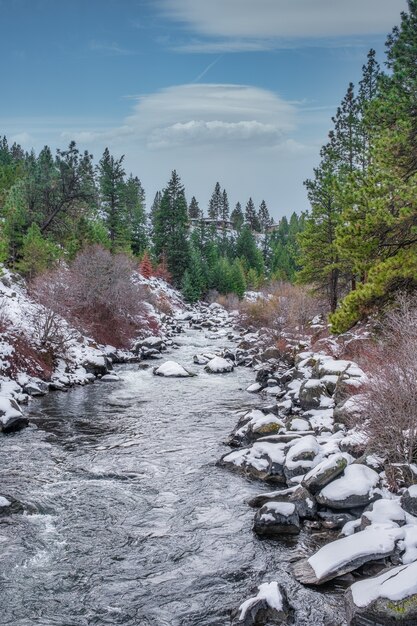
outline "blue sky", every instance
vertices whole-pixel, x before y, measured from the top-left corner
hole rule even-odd
[[[125,154],[126,168],[141,178],[150,204],[156,191],[164,186],[175,167],[185,183],[188,200],[194,194],[205,209],[217,179],[228,192],[231,205],[239,200],[244,205],[251,195],[257,205],[264,198],[275,218],[308,208],[302,181],[311,174],[331,124],[331,119],[350,81],[358,82],[368,49],[374,47],[383,63],[385,38],[406,8],[406,0],[225,0],[0,0],[0,75],[3,88],[0,103],[0,133],[20,142],[25,148],[64,147],[72,137],[98,159],[107,144],[115,155]]]

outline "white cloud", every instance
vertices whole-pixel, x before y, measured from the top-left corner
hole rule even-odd
[[[129,100],[132,107],[130,114],[118,124],[107,120],[27,120],[27,124],[11,122],[4,128],[8,135],[13,128],[14,134],[27,130],[42,143],[35,145],[37,151],[46,142],[53,148],[64,146],[74,138],[81,149],[87,148],[98,160],[107,145],[117,157],[124,153],[126,170],[139,176],[147,192],[148,204],[152,202],[155,192],[165,186],[173,169],[177,169],[185,185],[188,199],[194,194],[205,209],[216,180],[227,189],[231,205],[239,201],[245,204],[250,195],[258,205],[264,197],[275,217],[293,210],[304,210],[306,203],[302,180],[310,175],[319,153],[297,137],[297,129],[303,121],[298,119],[298,107],[270,91],[244,85],[206,84],[189,84],[167,88]],[[24,148],[30,148],[25,139]]]
[[[408,7],[406,0],[212,0],[158,0],[159,5],[166,16],[183,23],[191,30],[204,36],[243,39],[240,43],[244,45],[246,39],[337,37],[351,35],[386,34],[399,20],[400,12]],[[257,42],[249,42],[254,47]]]
[[[143,96],[138,96],[131,115],[126,118],[122,126],[104,131],[85,130],[75,133],[75,139],[80,142],[107,142],[111,145],[127,144],[132,140],[140,141],[148,148],[154,150],[169,149],[179,147],[193,150],[221,144],[222,149],[234,149],[235,145],[245,143],[252,148],[265,145],[269,146],[279,144],[295,126],[296,110],[294,105],[285,101],[272,92],[263,89],[242,85],[218,84],[188,84],[163,89],[155,93]],[[63,139],[70,139],[74,134],[66,131],[62,135]]]

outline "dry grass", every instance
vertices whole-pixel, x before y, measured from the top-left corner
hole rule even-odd
[[[293,333],[310,334],[310,321],[324,310],[321,302],[313,296],[308,288],[287,283],[274,283],[263,290],[261,297],[254,301],[242,301],[239,307],[244,325],[259,328],[265,327],[277,333],[286,332]]]

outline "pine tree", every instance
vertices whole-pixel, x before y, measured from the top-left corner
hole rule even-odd
[[[261,251],[257,247],[255,239],[249,225],[245,225],[240,232],[236,244],[236,254],[244,263],[247,270],[251,268],[255,269],[259,275],[264,274],[264,265]]]
[[[306,283],[314,284],[316,288],[326,294],[331,312],[335,311],[339,299],[341,287],[341,273],[340,258],[336,240],[336,230],[339,223],[341,211],[337,201],[337,179],[332,151],[322,149],[322,160],[320,166],[314,170],[314,179],[305,181],[312,212],[307,216],[304,232],[300,234],[299,239],[301,251],[301,258],[300,262],[302,269],[298,275],[298,281]]]
[[[185,272],[182,281],[182,289],[185,299],[190,303],[196,302],[201,299],[204,287],[204,281],[201,256],[197,249],[191,248],[190,253],[190,261],[188,269]]]
[[[208,215],[210,219],[215,221],[219,220],[221,216],[222,210],[223,199],[221,189],[219,182],[216,182],[214,190],[209,203]]]
[[[59,248],[42,235],[40,227],[36,224],[32,223],[23,239],[21,254],[21,258],[17,264],[17,269],[23,273],[27,278],[32,279],[36,275],[41,273],[48,269],[59,256]]]
[[[122,165],[125,156],[116,159],[111,155],[108,148],[106,148],[99,163],[99,177],[101,208],[109,233],[111,245],[111,251],[115,251],[120,244],[119,237],[125,239],[127,235],[124,228],[126,225],[124,207],[125,209],[124,200],[125,186],[124,182],[125,172]]]
[[[175,286],[180,287],[183,276],[189,264],[188,227],[188,212],[184,189],[179,177],[174,169],[170,180],[162,195],[160,206],[155,215],[154,240],[154,251],[156,256],[160,258],[165,253],[168,270],[172,276],[173,282]]]
[[[222,193],[222,195],[221,214],[220,215],[222,220],[225,222],[229,221],[230,215],[230,211],[228,197],[226,190],[224,189]]]
[[[126,236],[129,242],[131,250],[135,256],[141,256],[147,248],[149,244],[147,229],[147,217],[145,212],[144,199],[144,192],[139,179],[131,174],[124,184],[123,195],[123,208]]]
[[[362,146],[361,149],[361,157],[362,171],[364,172],[369,164],[371,144],[371,118],[370,114],[371,106],[378,94],[380,81],[382,76],[379,64],[376,59],[376,53],[374,49],[370,49],[367,58],[367,64],[362,66],[362,78],[359,84],[358,103],[360,115],[360,125],[359,129]]]
[[[246,281],[243,267],[241,262],[239,259],[235,259],[231,267],[230,272],[230,278],[231,282],[232,290],[241,300],[245,294],[246,288]]]
[[[238,231],[241,229],[244,223],[244,217],[242,209],[240,202],[238,202],[232,212],[230,218],[234,229]]]
[[[258,212],[258,221],[260,228],[260,233],[266,233],[271,226],[272,226],[273,222],[266,204],[264,200],[262,200]]]
[[[353,83],[350,83],[347,90],[346,94],[337,110],[336,114],[332,119],[335,128],[329,134],[329,147],[333,152],[334,163],[338,166],[340,170],[352,173],[361,163],[361,155],[362,145],[360,133],[359,107],[357,98],[355,96]]]
[[[260,226],[258,218],[252,198],[249,199],[246,205],[245,212],[245,224],[247,224],[253,232],[260,232]]]
[[[150,230],[151,234],[153,234],[155,229],[155,222],[157,213],[160,207],[161,202],[162,198],[162,194],[161,191],[157,191],[154,198],[149,214]]]
[[[199,219],[201,216],[201,211],[199,207],[198,201],[196,199],[194,195],[191,200],[190,204],[188,208],[188,215],[190,219]]]

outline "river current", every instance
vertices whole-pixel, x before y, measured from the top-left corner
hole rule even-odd
[[[217,459],[228,450],[222,443],[236,424],[239,413],[259,403],[259,398],[243,391],[254,379],[253,371],[241,367],[227,375],[210,375],[191,363],[195,353],[227,345],[226,339],[210,341],[202,331],[190,330],[177,338],[181,346],[166,356],[198,372],[198,377],[180,380],[154,377],[151,369],[141,369],[136,363],[118,367],[119,382],[100,382],[63,393],[57,392],[32,402],[28,410],[31,426],[23,431],[0,439],[0,493],[22,500],[29,512],[0,518],[0,626],[230,626],[230,611],[250,596],[259,583],[277,579],[286,589],[291,603],[296,609],[293,623],[299,626],[332,626],[344,624],[344,614],[340,593],[310,591],[295,583],[289,573],[289,562],[299,548],[292,544],[259,540],[251,531],[254,512],[245,500],[269,487],[215,466]]]

